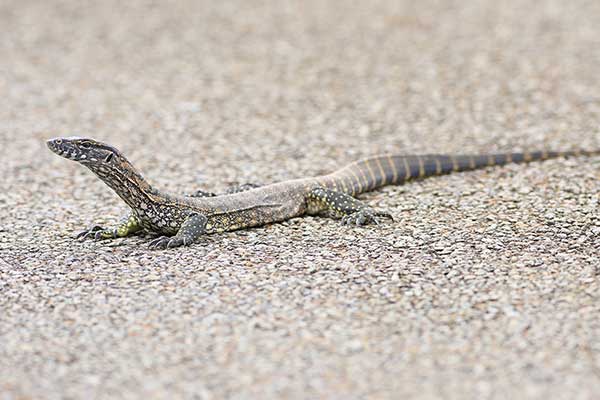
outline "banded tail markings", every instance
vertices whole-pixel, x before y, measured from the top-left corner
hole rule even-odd
[[[368,190],[373,188],[377,186],[377,179],[375,174],[371,165],[371,159],[367,159],[364,164],[370,176],[371,180],[370,181],[367,177],[367,188]],[[366,172],[365,175],[366,177]]]
[[[600,154],[600,152],[571,151],[565,152],[541,151],[482,154],[468,155],[434,155],[430,154],[418,156],[414,155],[405,156],[388,154],[377,157],[373,157],[353,164],[332,174],[330,178],[320,179],[320,182],[326,182],[333,178],[336,180],[334,185],[338,187],[338,191],[355,195],[359,193],[389,184],[399,184],[415,178],[421,178],[448,173],[454,171],[464,171],[482,168],[493,165],[498,166],[510,163],[520,163],[564,156],[589,155]]]
[[[421,163],[419,162],[420,156],[411,156],[406,158],[408,163],[411,176],[412,177],[410,178],[417,179],[421,177]]]
[[[472,169],[473,162],[472,157],[468,156],[456,156],[455,159],[459,168],[455,171],[464,171],[470,169]]]
[[[476,167],[476,165],[475,156],[470,155],[466,157],[468,157],[469,165],[470,169],[475,169]]]
[[[452,171],[456,172],[459,171],[459,164],[457,159],[456,156],[451,155],[449,156],[452,163]]]
[[[511,162],[518,163],[523,162],[524,160],[524,154],[522,153],[512,153],[511,152],[510,157]]]
[[[367,174],[366,167],[364,166],[365,160],[361,161],[353,164],[351,168],[358,180],[359,190],[361,191],[365,191],[369,190],[369,180]]]
[[[348,193],[352,195],[354,195],[356,192],[353,175],[349,174],[345,174],[347,175],[344,177],[345,184],[348,190]]]
[[[493,158],[490,157],[486,155],[478,155],[473,157],[475,162],[475,167],[471,169],[479,168],[494,165],[489,162],[493,162]]]
[[[398,169],[396,166],[396,165],[393,160],[391,155],[387,155],[386,158],[386,159],[388,162],[392,171],[392,178],[391,183],[395,184],[398,183]]]
[[[504,165],[510,162],[508,160],[507,154],[496,154],[492,157],[494,157],[495,165]]]
[[[453,157],[452,157],[448,155],[440,155],[435,157],[440,161],[441,167],[441,173],[439,174],[446,174],[451,172],[454,171],[454,164]]]
[[[418,173],[419,178],[425,177],[425,168],[424,161],[422,156],[416,156],[419,168]]]
[[[344,186],[350,195],[354,195],[357,191],[357,187],[360,183],[358,179],[355,174],[353,166],[349,166],[335,174],[342,177],[340,179],[344,181]]]
[[[353,184],[352,189],[353,187],[353,194],[362,192],[362,186],[360,178],[355,171],[355,167],[351,167],[347,169],[353,177],[353,182],[355,179],[356,183],[357,184]]]
[[[543,154],[543,152],[539,151],[533,151],[533,152],[526,153],[529,154],[530,159],[526,161],[531,161],[542,160]]]
[[[405,182],[411,179],[412,175],[411,170],[411,166],[409,162],[407,157],[404,157],[402,158],[405,170],[405,176],[404,180]]]
[[[441,170],[441,162],[439,158],[441,156],[433,155],[428,155],[423,157],[424,159],[423,164],[423,175],[420,177],[425,177],[432,176],[440,174]]]
[[[436,156],[434,156],[434,160],[436,167],[436,175],[440,175],[442,172],[442,164],[440,158]]]
[[[374,159],[378,167],[380,173],[381,181],[381,185],[384,186],[387,184],[387,176],[386,172],[383,167],[381,160],[382,159],[378,157]]]
[[[354,168],[357,170],[357,174],[358,176],[363,178],[364,179],[360,181],[360,186],[359,191],[362,192],[365,190],[368,190],[369,187],[368,182],[369,184],[368,179],[364,171],[364,169],[359,167],[360,168]],[[363,183],[364,181],[364,187],[363,185],[362,181]]]
[[[345,193],[349,193],[349,190],[352,190],[352,185],[348,186],[347,184],[348,174],[339,174],[335,173],[330,175],[334,176],[333,177],[333,181],[335,182],[335,186],[336,190]]]

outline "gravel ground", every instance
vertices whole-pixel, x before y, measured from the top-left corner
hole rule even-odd
[[[457,174],[384,189],[362,196],[368,203],[391,210],[399,221],[375,227],[347,228],[330,219],[307,217],[257,229],[210,236],[190,248],[148,252],[143,236],[107,242],[76,242],[72,235],[93,222],[114,223],[125,209],[118,198],[86,169],[47,151],[43,141],[52,136],[87,135],[117,145],[157,187],[181,193],[203,188],[218,191],[238,182],[271,182],[326,172],[357,158],[383,152],[426,153],[488,152],[497,150],[600,148],[600,1],[470,1],[393,1],[337,2],[309,1],[195,1],[175,3],[44,1],[0,2],[0,343],[0,399],[123,398],[271,399],[511,398],[596,399],[600,397],[600,270],[599,157],[564,159]]]

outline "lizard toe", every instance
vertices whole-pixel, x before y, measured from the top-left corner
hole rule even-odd
[[[154,250],[155,249],[162,249],[166,248],[170,240],[170,237],[165,236],[161,236],[153,240],[149,243],[149,248]]]
[[[166,246],[166,248],[173,248],[178,247],[184,244],[183,240],[181,238],[175,237],[177,238],[171,238],[168,242]]]
[[[366,211],[359,211],[356,216],[355,218],[355,222],[357,226],[361,226],[366,224],[372,220],[372,214]]]
[[[377,211],[369,208],[365,208],[357,211],[351,214],[346,215],[342,219],[342,225],[350,225],[363,226],[371,223],[379,225],[378,217],[390,218],[393,222],[393,218],[391,214],[385,211]]]
[[[78,239],[84,239],[84,240],[93,236],[98,232],[104,230],[104,228],[98,225],[95,225],[90,228],[85,230],[78,233],[75,238]]]
[[[104,230],[96,231],[94,234],[94,239],[97,240],[109,239],[118,237],[116,229],[102,229]]]

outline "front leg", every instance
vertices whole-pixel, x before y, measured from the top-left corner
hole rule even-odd
[[[378,224],[377,217],[385,217],[393,220],[392,215],[385,211],[379,211],[358,200],[347,194],[320,187],[312,190],[307,197],[308,209],[330,211],[334,216],[341,217],[342,224],[360,226],[372,222]]]
[[[162,249],[190,245],[204,233],[207,222],[207,217],[201,214],[195,213],[191,213],[185,220],[175,236],[170,237],[166,236],[162,236],[153,240],[149,245],[150,248],[155,249]]]
[[[134,214],[127,214],[116,227],[106,229],[100,226],[96,225],[89,229],[81,232],[75,237],[78,239],[85,239],[92,238],[97,240],[106,239],[112,239],[121,237],[125,237],[141,230],[142,229],[137,218]]]

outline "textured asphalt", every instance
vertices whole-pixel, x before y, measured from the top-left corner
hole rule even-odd
[[[82,135],[104,140],[121,149],[156,187],[182,194],[202,189],[221,191],[236,183],[267,183],[326,172],[361,157],[381,153],[455,153],[534,149],[600,148],[600,1],[384,1],[346,2],[300,1],[81,2],[77,1],[0,1],[0,395],[0,399],[152,399],[156,398],[233,399],[598,399],[600,395],[600,158],[572,158],[451,175],[384,189],[361,197],[367,202],[395,213],[398,222],[362,228],[341,227],[334,220],[308,217],[257,229],[210,236],[190,248],[149,252],[145,237],[102,242],[72,240],[77,231],[93,223],[114,224],[125,210],[119,199],[86,169],[47,151],[44,140],[54,136]]]

